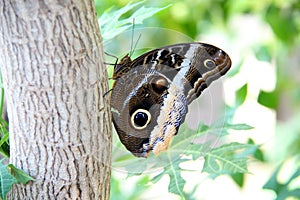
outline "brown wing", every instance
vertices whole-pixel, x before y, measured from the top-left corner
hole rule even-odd
[[[203,90],[213,81],[217,79],[228,71],[231,65],[231,61],[228,55],[220,49],[211,45],[202,43],[184,43],[159,48],[148,52],[144,54],[132,61],[128,55],[124,57],[120,63],[115,67],[114,76],[116,80],[112,93],[112,104],[113,121],[121,141],[130,152],[139,157],[147,157],[151,149],[156,154],[168,147],[171,138],[176,134],[179,127],[184,120],[188,103],[200,95]]]
[[[230,57],[221,49],[212,45],[203,43],[183,43],[163,47],[150,51],[140,56],[134,60],[128,66],[128,70],[140,66],[145,66],[150,65],[154,69],[166,75],[171,80],[180,87],[182,87],[188,99],[189,103],[200,95],[204,89],[208,87],[210,83],[222,76],[230,69],[231,65]]]

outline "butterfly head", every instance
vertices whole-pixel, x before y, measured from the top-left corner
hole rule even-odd
[[[130,54],[128,54],[124,56],[118,64],[115,64],[114,71],[112,79],[116,80],[122,76],[122,74],[126,73],[129,69],[130,71],[130,65],[132,61],[129,55]]]

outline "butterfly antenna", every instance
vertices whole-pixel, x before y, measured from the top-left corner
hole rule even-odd
[[[137,40],[136,41],[135,45],[133,49],[133,52],[135,50],[139,40],[140,40],[141,36],[141,34],[139,34],[139,36]]]
[[[135,43],[133,42],[134,40],[134,36],[135,22],[135,18],[133,18],[132,34],[131,42],[131,46],[130,50],[129,57],[131,57],[136,48],[139,41],[141,37],[141,34],[139,34],[139,36]],[[133,45],[134,43],[134,47]]]
[[[133,46],[134,32],[135,22],[135,18],[133,18],[133,22],[131,23],[133,23],[132,28],[131,40],[131,44],[129,56],[130,56],[130,58],[133,53]]]

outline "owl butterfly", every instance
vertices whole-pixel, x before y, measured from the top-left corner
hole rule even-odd
[[[188,110],[188,105],[196,98],[214,81],[226,73],[231,68],[231,61],[229,56],[222,50],[209,44],[201,43],[183,43],[163,47],[150,51],[133,60],[127,55],[122,59],[120,63],[115,65],[113,77],[115,81],[112,89],[111,100],[113,123],[121,141],[132,154],[138,157],[148,157],[151,150],[156,155],[167,149],[173,136],[177,134],[179,127],[183,123]]]

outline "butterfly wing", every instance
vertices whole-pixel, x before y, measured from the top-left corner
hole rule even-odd
[[[160,73],[155,70],[142,66],[140,66],[129,72],[124,74],[117,82],[112,93],[111,105],[112,107],[113,122],[121,141],[129,151],[138,157],[147,157],[151,149],[155,154],[167,148],[172,136],[176,134],[179,127],[183,121],[187,110],[187,105],[185,96],[165,75]]]
[[[165,73],[171,68],[175,69],[177,73],[168,73],[167,76],[176,84],[183,89],[187,97],[189,103],[200,95],[204,89],[208,87],[212,82],[226,73],[231,68],[231,59],[224,51],[219,48],[209,44],[201,43],[185,43],[181,44],[178,44],[162,47],[151,51],[142,55],[131,62],[130,67],[133,68],[136,66],[152,64],[157,71],[161,71]]]
[[[210,85],[210,83],[226,73],[229,69],[231,65],[231,61],[228,55],[220,49],[212,45],[201,43],[183,43],[162,47],[148,52],[144,54],[132,61],[127,58],[124,64],[119,65],[115,68],[114,75],[116,79],[112,93],[112,104],[113,121],[121,141],[130,152],[139,157],[147,157],[151,150],[156,154],[168,148],[168,146],[172,137],[177,134],[179,126],[183,123],[187,110],[187,105],[193,100],[200,95],[203,90]]]

